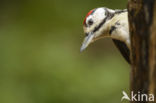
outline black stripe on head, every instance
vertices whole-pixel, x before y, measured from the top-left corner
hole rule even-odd
[[[93,33],[94,33],[100,29],[105,23],[108,19],[109,20],[114,17],[114,13],[109,12],[107,8],[104,8],[105,12],[105,16],[106,16],[98,26],[97,25],[93,31]]]
[[[105,23],[107,19],[106,17],[104,20],[103,18],[103,20],[98,26],[97,25],[93,31],[93,33],[94,33],[99,30],[102,26],[104,23],[105,25]]]

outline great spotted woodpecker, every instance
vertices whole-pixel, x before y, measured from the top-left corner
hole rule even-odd
[[[83,23],[83,27],[85,35],[85,38],[83,42],[82,46],[80,50],[81,52],[88,47],[88,45],[101,38],[107,37],[112,38],[112,39],[114,43],[121,53],[128,63],[130,63],[130,52],[131,48],[130,43],[129,29],[128,22],[128,14],[126,9],[124,10],[113,10],[108,8],[102,7],[101,8],[97,8],[90,11],[86,16]]]

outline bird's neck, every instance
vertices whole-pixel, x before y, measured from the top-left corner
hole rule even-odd
[[[113,17],[112,19],[105,23],[106,24],[102,26],[102,30],[107,30],[106,31],[102,31],[103,33],[102,37],[103,36],[104,37],[108,37],[114,39],[119,40],[125,43],[130,50],[130,39],[129,34],[128,19],[127,12],[123,13],[119,15],[118,14]]]

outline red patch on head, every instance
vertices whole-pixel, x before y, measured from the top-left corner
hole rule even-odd
[[[89,11],[85,18],[83,22],[84,25],[86,21],[86,19],[89,15],[93,13],[94,10],[90,10],[92,11]]]

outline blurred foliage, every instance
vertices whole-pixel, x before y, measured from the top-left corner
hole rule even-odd
[[[105,39],[100,40],[89,46],[85,52],[81,53],[79,51],[84,35],[83,36],[82,23],[87,12],[91,9],[104,6],[111,8],[116,8],[121,9],[126,8],[126,0],[12,0],[1,0],[0,7],[0,23],[1,21],[0,30],[0,103],[106,103],[119,103],[122,96],[122,90],[128,90],[129,86],[129,67],[128,65],[114,46],[111,40]]]

